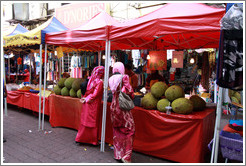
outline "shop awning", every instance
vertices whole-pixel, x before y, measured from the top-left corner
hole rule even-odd
[[[27,45],[44,44],[45,40],[45,35],[46,33],[62,31],[69,29],[67,28],[59,21],[54,17],[53,17],[49,19],[49,20],[38,27],[32,30],[25,33],[19,34],[12,36],[5,36],[4,39],[4,47],[17,46]]]
[[[136,48],[149,49],[184,49],[207,48],[219,48],[220,28],[220,21],[225,13],[225,9],[217,8],[198,3],[171,3],[165,5],[159,9],[153,12],[138,18],[123,23],[119,23],[115,24],[111,27],[110,34],[110,39],[111,43],[116,42],[123,44],[130,44],[132,47],[122,47],[122,49]]]
[[[102,11],[86,22],[79,27],[74,29],[72,29],[65,31],[53,33],[46,34],[46,43],[49,44],[66,47],[70,47],[78,49],[92,50],[96,51],[105,49],[105,41],[108,37],[108,33],[109,33],[108,29],[110,29],[111,25],[118,23],[117,21],[104,11]],[[113,45],[112,44],[112,48],[115,48],[119,49],[121,48]]]
[[[12,36],[23,33],[28,32],[28,30],[21,25],[19,24],[18,24],[14,26],[9,28],[7,31],[3,32],[3,36]]]

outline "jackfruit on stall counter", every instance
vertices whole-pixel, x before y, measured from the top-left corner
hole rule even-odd
[[[165,107],[169,106],[170,101],[167,99],[162,99],[158,101],[157,105],[157,109],[162,112],[166,112],[166,108]]]
[[[67,87],[63,87],[61,91],[61,95],[64,96],[69,96],[69,91]]]
[[[179,98],[175,100],[174,100],[171,105],[172,106],[172,110],[176,113],[183,114],[188,114],[192,112],[193,110],[193,104],[189,99],[183,98]]]
[[[236,97],[240,105],[241,101],[241,96],[239,92],[235,92],[233,96]]]
[[[141,101],[141,106],[142,104],[143,108],[148,109],[156,109],[158,100],[149,92],[150,93],[148,93],[143,97]]]
[[[64,83],[65,87],[69,89],[69,91],[72,87],[72,85],[75,80],[75,78],[70,78],[72,77],[68,78],[67,78]]]
[[[173,85],[168,88],[167,89],[165,92],[165,97],[170,101],[174,101],[174,100],[185,96],[185,94],[183,88],[177,85]]]
[[[206,103],[202,98],[197,95],[192,95],[189,100],[192,101],[193,105],[193,110],[196,111],[201,111],[206,107]]]
[[[78,91],[80,88],[81,83],[84,82],[84,79],[80,78],[77,79],[76,78],[72,84],[72,89],[76,91]]]
[[[74,89],[70,89],[69,94],[71,97],[77,97],[77,94],[75,90]]]
[[[81,96],[81,90],[80,88],[77,92],[77,96],[80,100]]]
[[[58,85],[61,89],[62,88],[65,86],[64,83],[66,80],[66,78],[62,78],[58,81]]]
[[[165,82],[162,82],[161,81],[154,83],[151,87],[151,93],[155,98],[159,98],[164,95],[166,90],[167,90],[168,87]]]
[[[54,88],[54,91],[56,95],[61,95],[61,89],[57,84]]]
[[[232,96],[231,99],[231,101],[236,103],[239,104],[240,104],[240,103],[236,97]]]

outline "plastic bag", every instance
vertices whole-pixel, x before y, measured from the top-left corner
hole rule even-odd
[[[221,20],[221,28],[225,30],[238,30],[243,29],[243,4],[239,3],[235,3],[227,12]]]

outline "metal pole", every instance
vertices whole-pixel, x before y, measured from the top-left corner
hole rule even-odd
[[[103,152],[104,152],[105,140],[105,121],[106,117],[107,103],[107,60],[106,62],[107,58],[108,42],[108,40],[106,40],[105,45],[105,55],[106,53],[105,57],[106,55],[105,62],[105,66],[104,81],[104,90],[103,105],[103,113],[102,122],[101,137],[101,144],[100,151]]]
[[[98,51],[98,66],[102,65],[101,64],[101,51]]]
[[[3,56],[3,62],[2,60],[3,64],[3,72],[4,80],[5,86],[6,84],[6,76],[5,65],[4,52],[3,54],[2,58]],[[5,112],[5,116],[7,116],[7,98],[4,98]],[[7,92],[7,87],[6,90]]]
[[[47,58],[47,44],[45,44],[45,54],[44,69],[44,87],[43,102],[43,108],[42,123],[42,130],[44,130],[44,119],[45,105],[45,97],[46,83],[46,78],[47,80],[46,76],[46,72],[47,62],[46,64]]]
[[[8,58],[8,76],[10,79],[10,58]],[[5,65],[5,60],[4,63]]]
[[[213,141],[212,151],[210,163],[217,163],[218,156],[219,140],[220,125],[221,115],[221,110],[223,94],[222,95],[223,89],[222,87],[219,87],[218,101],[217,105],[216,116],[216,122],[214,130],[214,134]]]
[[[32,60],[31,56],[32,57],[29,53],[30,66],[29,64],[29,84],[31,84],[31,74],[32,76],[31,67],[31,58]]]
[[[61,57],[59,60],[59,69],[58,67],[59,71],[59,79],[61,79]]]
[[[105,132],[106,120],[107,104],[108,83],[109,71],[109,67],[110,51],[110,41],[106,40],[105,52],[106,56],[105,61],[105,66],[104,83],[104,93],[103,110],[102,124],[101,139],[101,147],[100,151],[103,152],[104,152],[105,144]]]
[[[42,44],[40,44],[40,66],[39,81],[39,123],[38,130],[40,130],[41,116],[41,99],[42,93],[41,95],[42,85],[41,87],[42,83]]]

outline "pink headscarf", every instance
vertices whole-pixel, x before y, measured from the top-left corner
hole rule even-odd
[[[118,74],[114,75],[109,78],[109,86],[113,94],[114,93],[115,93],[121,81],[122,76],[123,74],[123,82],[122,87],[123,87],[123,83],[127,89],[129,89],[131,87],[129,83],[129,78],[126,74],[125,76],[125,68],[123,63],[121,62],[116,62],[113,67],[113,73],[119,72],[121,74]]]
[[[87,91],[88,91],[94,87],[96,84],[97,86],[97,84],[103,76],[104,74],[104,66],[97,66],[99,67],[95,67],[92,72],[91,77],[90,75],[89,80],[87,86]]]

